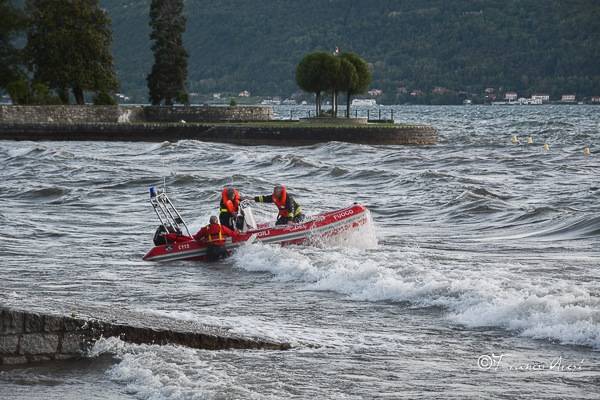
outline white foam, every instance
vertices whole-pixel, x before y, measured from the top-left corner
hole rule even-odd
[[[434,257],[417,248],[404,248],[393,251],[388,248],[381,252],[345,248],[323,249],[296,247],[280,247],[257,244],[242,248],[234,257],[236,267],[249,271],[264,271],[272,273],[276,280],[301,282],[307,289],[338,292],[353,300],[410,302],[413,306],[439,306],[448,310],[447,317],[456,323],[471,327],[487,326],[504,328],[528,337],[556,340],[568,344],[586,345],[600,350],[600,299],[592,295],[591,289],[557,278],[553,280],[531,277],[523,278],[522,266],[501,264],[486,265],[486,271],[480,270],[477,265],[459,259],[436,264]]]
[[[304,325],[296,325],[286,320],[273,320],[250,315],[246,316],[234,316],[222,315],[216,316],[200,314],[188,311],[162,310],[138,308],[137,311],[154,315],[193,322],[197,324],[221,328],[232,334],[238,334],[247,337],[257,337],[289,343],[294,347],[319,346],[325,343],[330,346],[345,346],[344,340],[337,331],[327,331],[321,328],[314,328]]]
[[[461,307],[454,305],[450,318],[462,324],[473,327],[486,326],[499,326],[516,331],[524,336],[542,339],[554,339],[565,343],[589,346],[600,350],[600,301],[586,292],[577,287],[565,288],[559,292],[554,293],[550,290],[539,287],[531,287],[526,289],[505,289],[500,292],[495,288],[495,295],[482,299],[476,303]]]
[[[136,345],[125,343],[116,337],[98,340],[90,352],[90,356],[97,356],[101,354],[108,353],[115,355],[120,361],[106,372],[111,380],[125,385],[127,393],[144,400],[153,400],[206,399],[210,393],[214,393],[231,383],[231,379],[225,372],[215,368],[203,357],[199,351],[180,346]]]

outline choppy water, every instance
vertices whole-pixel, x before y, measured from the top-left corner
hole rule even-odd
[[[600,107],[576,106],[509,107],[399,107],[394,110],[397,121],[431,123],[440,130],[440,143],[434,147],[367,146],[338,143],[296,148],[244,147],[188,141],[161,144],[133,143],[0,142],[0,258],[0,304],[72,311],[82,306],[132,310],[230,328],[236,332],[290,341],[295,348],[286,352],[244,351],[207,352],[177,347],[137,346],[110,339],[97,344],[87,361],[0,370],[0,398],[92,399],[360,398],[597,398],[600,381],[600,152]],[[164,177],[176,203],[196,229],[217,209],[220,188],[232,179],[246,194],[268,193],[276,182],[286,183],[309,214],[342,207],[356,201],[368,205],[375,224],[344,245],[281,248],[257,244],[244,248],[232,258],[218,265],[184,262],[159,265],[140,261],[149,248],[156,221],[147,200],[146,189]],[[477,363],[481,355],[503,355],[499,368],[483,369]],[[512,135],[533,136],[534,145],[512,145],[509,140]],[[272,218],[275,210],[260,206],[257,214],[263,219]],[[589,144],[593,155],[584,158],[582,149]],[[572,371],[558,370],[557,364],[574,366]],[[543,142],[550,144],[550,152],[542,151]]]

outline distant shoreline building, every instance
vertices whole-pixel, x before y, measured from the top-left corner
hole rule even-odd
[[[530,97],[534,101],[540,101],[543,103],[548,103],[550,100],[550,96],[547,94],[534,94]]]
[[[517,101],[518,97],[518,96],[517,92],[506,92],[505,95],[505,100],[508,101]]]
[[[574,94],[563,94],[561,97],[561,102],[568,103],[572,103],[576,102],[576,95]]]

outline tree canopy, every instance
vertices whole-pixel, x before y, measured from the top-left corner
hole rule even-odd
[[[183,0],[152,0],[150,8],[150,25],[152,30],[150,36],[153,42],[152,49],[154,56],[154,64],[150,73],[147,78],[150,102],[154,105],[164,104],[171,105],[176,101],[187,103],[188,99],[185,83],[187,78],[187,61],[188,55],[183,45],[182,36],[186,28],[186,19],[183,13],[184,9]]]
[[[111,49],[112,35],[109,16],[99,6],[98,0],[27,0],[26,9],[29,19],[26,52],[30,67],[35,81],[45,83],[51,88],[57,90],[63,102],[68,102],[68,90],[72,90],[77,104],[84,104],[84,91],[112,91],[117,89],[118,83],[114,70]]]
[[[296,82],[300,88],[308,92],[315,93],[316,97],[316,112],[319,116],[321,112],[321,98],[322,92],[332,90],[336,82],[339,63],[337,59],[330,54],[325,52],[315,52],[306,55],[300,62],[296,69]]]
[[[301,89],[316,95],[316,114],[321,116],[321,96],[323,92],[330,92],[332,96],[332,117],[337,116],[337,97],[339,92],[345,92],[347,96],[347,104],[346,117],[350,116],[350,99],[352,95],[364,93],[371,82],[371,75],[367,63],[357,55],[352,53],[332,54],[324,52],[314,52],[304,56],[296,68],[296,82]]]
[[[25,25],[23,15],[18,9],[14,8],[9,0],[0,0],[0,88],[6,88],[9,83],[18,79],[21,75],[19,68],[19,64],[21,63],[19,50],[15,48],[14,43],[15,36],[23,29]]]

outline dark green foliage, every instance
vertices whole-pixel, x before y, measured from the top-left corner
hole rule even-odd
[[[84,91],[109,91],[116,90],[118,84],[114,71],[111,50],[112,33],[108,16],[99,6],[98,0],[27,0],[26,5],[29,22],[28,41],[26,50],[35,81],[47,83],[50,88],[57,90],[63,102],[68,102],[68,90],[72,90],[77,103],[84,104]]]
[[[359,79],[357,71],[354,65],[347,59],[339,57],[337,77],[334,89],[333,108],[334,108],[333,115],[337,117],[338,103],[338,92],[343,92],[350,93],[357,84]],[[349,105],[346,111],[346,117],[349,117]],[[349,100],[350,96],[348,93],[347,97]]]
[[[230,98],[229,106],[232,107],[238,106],[237,105],[237,103],[235,99],[234,98]]]
[[[18,79],[23,75],[19,68],[21,63],[19,51],[15,47],[13,42],[18,32],[24,29],[24,16],[15,8],[14,8],[9,0],[0,0],[0,88],[6,88],[9,83]]]
[[[25,105],[36,105],[57,104],[61,104],[61,100],[56,96],[52,95],[49,88],[45,84],[37,82],[30,85],[28,81],[24,79],[19,79],[8,84],[6,89],[14,104]]]
[[[6,89],[13,103],[21,105],[29,104],[31,95],[28,82],[23,79],[13,81],[7,84]]]
[[[187,77],[187,61],[188,55],[183,45],[182,35],[185,31],[186,19],[183,13],[184,5],[183,0],[152,0],[150,8],[150,25],[152,29],[150,37],[153,42],[152,48],[154,55],[154,63],[152,70],[147,79],[150,100],[153,105],[158,105],[164,102],[165,105],[172,105],[175,100],[186,103],[188,99],[185,84]]]
[[[347,93],[346,99],[347,102],[346,107],[346,117],[349,118],[350,116],[351,96],[365,93],[368,89],[372,81],[372,75],[370,70],[366,61],[356,54],[352,53],[342,53],[341,55],[342,61],[352,66],[354,70],[354,78],[347,82],[349,84],[342,89]]]
[[[350,116],[350,99],[352,95],[366,92],[371,81],[371,76],[367,62],[354,53],[335,55],[323,52],[316,52],[305,55],[296,68],[296,81],[299,87],[305,91],[315,93],[316,97],[316,109],[317,115],[321,115],[321,92],[330,91],[332,95],[332,107],[331,116],[337,117],[338,92],[347,92],[347,102],[346,117]]]
[[[93,104],[96,105],[116,105],[117,103],[115,99],[108,93],[104,91],[101,91],[95,95],[93,100]]]
[[[339,59],[328,53],[324,52],[314,52],[304,56],[296,68],[296,82],[301,89],[308,92],[315,93],[316,99],[316,111],[317,115],[321,115],[321,101],[322,93],[326,91],[334,90],[338,78],[339,64]]]
[[[263,1],[231,0],[226,1],[188,0],[185,7],[189,23],[184,39],[190,54],[189,91],[237,93],[246,89],[257,95],[277,95],[288,96],[296,90],[294,75],[295,67],[304,54],[317,50],[332,51],[336,45],[343,51],[357,52],[372,65],[373,87],[383,89],[387,100],[395,103],[399,87],[430,92],[436,86],[479,93],[487,87],[511,89],[527,94],[531,91],[546,92],[554,96],[569,92],[585,95],[600,95],[600,2],[596,0],[504,0],[398,0],[376,1],[269,0]],[[145,93],[144,71],[150,69],[152,56],[147,38],[148,0],[101,0],[113,17],[115,28],[115,54],[122,83],[128,93]]]

